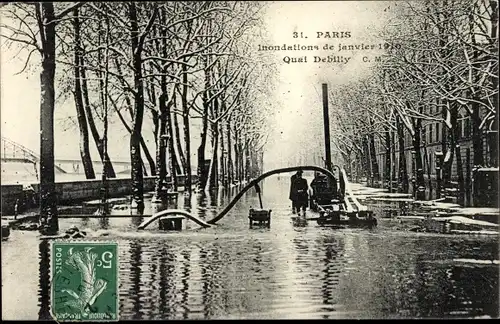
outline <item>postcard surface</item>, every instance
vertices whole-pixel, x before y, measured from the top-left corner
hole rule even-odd
[[[113,322],[125,320],[259,319],[424,319],[498,318],[499,314],[498,199],[498,0],[429,1],[338,1],[12,2],[0,5],[0,40],[1,114],[2,320],[54,320],[58,322]]]

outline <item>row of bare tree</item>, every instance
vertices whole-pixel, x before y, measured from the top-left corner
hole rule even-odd
[[[24,70],[30,67],[32,54],[37,52],[41,58],[40,84],[41,144],[40,152],[41,160],[41,219],[50,227],[57,227],[57,210],[54,188],[54,108],[57,100],[74,98],[80,141],[80,151],[87,179],[96,178],[90,152],[90,136],[94,141],[103,165],[103,179],[116,177],[107,148],[109,119],[118,119],[130,134],[131,177],[133,202],[140,209],[143,205],[143,177],[148,170],[143,159],[147,160],[150,174],[157,176],[156,195],[160,196],[173,186],[175,190],[179,184],[178,175],[184,175],[184,186],[189,193],[193,184],[191,165],[192,120],[201,120],[201,140],[197,150],[198,186],[203,190],[244,180],[261,171],[263,147],[267,141],[266,118],[272,113],[265,101],[267,92],[272,84],[274,68],[265,58],[256,56],[253,41],[262,37],[262,2],[175,1],[171,2],[96,2],[67,4],[46,2],[36,3],[13,3],[2,6],[2,36],[10,46],[15,45],[28,53]],[[154,133],[156,153],[150,152],[144,138],[147,131]],[[154,127],[143,128],[145,118],[150,118]]]
[[[346,86],[331,94],[331,99],[340,109],[334,112],[338,127],[333,135],[338,149],[342,154],[346,165],[357,164],[358,169],[367,171],[368,178],[377,181],[383,179],[388,187],[393,178],[397,178],[399,191],[408,192],[409,182],[405,154],[409,150],[414,153],[414,175],[415,187],[422,198],[425,186],[424,163],[428,163],[426,148],[426,124],[439,123],[441,135],[442,169],[437,175],[444,188],[449,187],[452,180],[457,180],[460,191],[464,191],[464,173],[460,138],[461,126],[459,117],[463,112],[471,121],[472,160],[473,170],[483,166],[498,166],[498,0],[472,0],[464,1],[446,0],[442,1],[424,1],[396,2],[391,4],[392,18],[381,34],[388,45],[379,62],[375,64],[371,75],[360,81]],[[376,156],[383,154],[386,168],[381,173]],[[393,172],[389,166],[399,153],[397,171]],[[453,159],[456,159],[456,174],[452,174]],[[483,151],[486,140],[487,152]],[[382,146],[382,153],[376,150]]]

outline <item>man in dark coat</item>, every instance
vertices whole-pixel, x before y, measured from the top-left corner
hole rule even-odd
[[[292,213],[300,212],[301,207],[305,213],[306,209],[308,200],[308,187],[307,180],[302,177],[302,172],[300,169],[296,174],[291,177],[291,182],[289,198],[292,202]]]

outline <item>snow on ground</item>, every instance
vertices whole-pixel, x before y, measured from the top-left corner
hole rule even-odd
[[[118,203],[123,203],[129,201],[130,199],[126,197],[122,197],[118,198],[111,198],[107,199],[107,201],[109,204]],[[83,202],[84,205],[91,206],[96,205],[100,205],[102,204],[102,200],[98,199],[96,200],[92,200]]]
[[[396,198],[409,198],[413,195],[409,194],[401,193],[391,193],[387,192],[379,193],[367,194],[360,192],[353,192],[357,197],[362,196],[367,198],[364,199],[372,199],[376,197],[379,198],[395,199]]]
[[[415,201],[414,204],[419,206],[421,208],[427,210],[456,210],[460,209],[460,205],[458,204],[451,203],[435,202],[431,201],[427,202]]]
[[[380,188],[372,188],[363,186],[360,184],[351,184],[351,189],[353,194],[359,199],[372,199],[372,197],[383,198],[407,198],[412,196],[411,194],[403,193],[395,193],[387,192],[386,189]]]
[[[476,171],[499,171],[499,168],[497,167],[488,167],[490,168],[484,167],[486,168],[480,168]]]
[[[488,235],[494,235],[498,236],[499,234],[499,232],[498,231],[486,230],[476,231],[458,230],[450,230],[450,234],[466,234]]]
[[[362,196],[358,196],[358,199],[367,199],[375,201],[383,201],[402,202],[413,202],[413,199],[409,198],[397,198],[379,197],[372,197]]]
[[[472,263],[479,264],[500,264],[500,261],[498,260],[487,260],[469,259],[453,259],[454,262]]]
[[[377,188],[367,187],[361,184],[357,183],[351,183],[351,187],[353,191],[362,191],[365,193],[370,193],[385,192],[386,190],[387,189],[381,188]]]
[[[465,208],[458,208],[455,210],[459,210],[461,215],[484,215],[499,216],[500,212],[500,209],[496,208],[482,207],[467,207]]]
[[[406,215],[404,216],[397,216],[396,219],[400,221],[409,221],[420,220],[424,220],[427,218],[424,216],[415,216],[411,215],[407,216]]]
[[[457,215],[470,216],[480,215],[489,216],[499,216],[500,212],[500,209],[496,208],[486,207],[462,207],[458,204],[430,201],[426,202],[422,201],[415,201],[414,204],[419,205],[423,210],[445,211],[449,214]]]
[[[446,221],[457,224],[484,226],[490,228],[498,228],[498,223],[472,219],[473,216],[487,216],[498,217],[500,214],[500,209],[496,208],[482,207],[468,207],[464,208],[457,204],[443,202],[444,198],[428,201],[416,201],[411,198],[411,194],[391,193],[382,188],[372,188],[364,186],[358,183],[352,183],[353,192],[359,200],[364,200],[383,201],[406,202],[412,203],[417,206],[422,211],[432,217],[433,220]],[[427,216],[400,216],[398,220],[424,220]]]
[[[491,227],[491,228],[500,226],[498,224],[485,221],[471,219],[466,217],[460,216],[450,216],[448,217],[431,217],[430,220],[446,222],[457,224],[472,225]],[[411,221],[418,220],[423,221],[428,218],[424,216],[399,216],[395,218],[401,221]]]
[[[450,223],[459,224],[470,225],[474,225],[490,227],[499,227],[499,225],[494,223],[478,220],[476,220],[461,216],[451,216],[449,217],[435,217],[431,218],[432,220],[443,221],[447,221]]]

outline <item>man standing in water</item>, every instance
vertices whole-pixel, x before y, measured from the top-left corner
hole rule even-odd
[[[302,177],[302,171],[300,170],[291,177],[291,182],[289,199],[292,201],[292,214],[299,213],[301,208],[305,214],[308,200],[308,187],[307,180]]]

